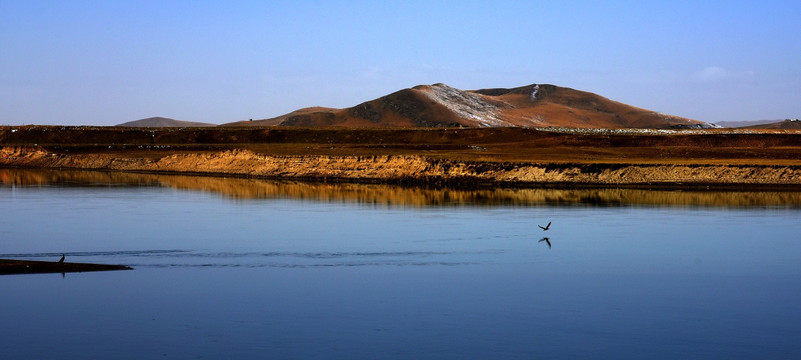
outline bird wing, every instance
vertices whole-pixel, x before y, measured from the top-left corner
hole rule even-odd
[[[537,225],[538,227],[544,230],[546,230],[546,228],[539,225]]]

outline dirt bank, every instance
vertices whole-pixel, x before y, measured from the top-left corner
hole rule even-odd
[[[135,152],[89,152],[67,153],[29,146],[5,146],[0,149],[0,166],[11,167],[90,169],[163,173],[182,173],[252,177],[358,181],[417,184],[441,184],[474,186],[491,185],[517,186],[575,184],[613,186],[638,185],[759,185],[801,187],[801,165],[662,164],[656,163],[631,164],[613,163],[565,163],[509,162],[447,159],[416,155],[338,156],[328,155],[266,155],[243,149],[215,151],[187,151],[141,156]]]

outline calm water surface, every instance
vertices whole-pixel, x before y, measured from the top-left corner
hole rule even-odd
[[[135,267],[134,271],[0,276],[0,359],[96,358],[552,358],[692,358],[801,359],[801,196],[797,193],[739,193],[618,190],[506,190],[468,191],[407,189],[370,185],[334,185],[83,172],[37,172],[0,169],[0,257],[56,261],[64,252],[68,261],[125,264]],[[549,232],[537,228],[552,220]]]

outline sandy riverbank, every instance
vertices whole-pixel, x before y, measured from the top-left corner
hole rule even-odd
[[[742,186],[762,186],[801,187],[801,132],[728,133],[719,131],[654,133],[626,132],[578,134],[518,128],[466,129],[266,129],[218,128],[153,129],[63,127],[0,128],[0,167],[83,169],[269,178],[464,186]]]
[[[85,169],[163,173],[182,173],[252,177],[422,184],[443,184],[477,186],[492,184],[514,186],[545,184],[618,185],[664,185],[675,184],[698,185],[756,185],[801,186],[801,166],[776,165],[674,164],[593,164],[471,161],[432,158],[416,155],[342,156],[303,155],[293,156],[275,156],[259,154],[248,150],[234,150],[179,153],[156,157],[127,156],[123,153],[107,153],[101,152],[70,154],[60,154],[43,148],[23,147],[5,147],[0,150],[0,165],[10,167]]]

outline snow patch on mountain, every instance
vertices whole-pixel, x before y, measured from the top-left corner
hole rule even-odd
[[[459,117],[473,120],[483,127],[494,127],[507,125],[506,123],[498,117],[499,108],[483,99],[480,95],[461,91],[443,84],[435,84],[421,90],[428,98],[452,111]]]

